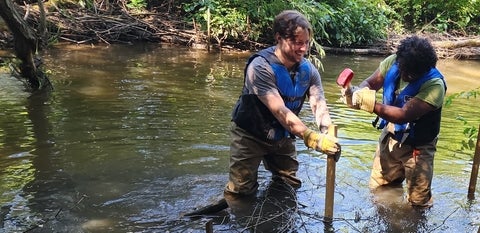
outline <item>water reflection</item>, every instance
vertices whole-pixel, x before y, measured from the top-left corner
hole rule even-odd
[[[0,81],[0,103],[5,113],[0,115],[0,226],[6,232],[24,231],[36,227],[39,232],[205,232],[206,225],[213,218],[213,231],[236,232],[247,229],[274,229],[286,232],[317,232],[321,229],[339,232],[384,232],[404,225],[413,232],[472,232],[480,226],[479,204],[475,200],[465,205],[472,151],[460,150],[463,126],[455,117],[461,114],[470,124],[479,125],[477,106],[480,99],[456,99],[452,107],[445,107],[433,181],[434,205],[429,211],[416,216],[423,221],[411,221],[410,216],[415,215],[401,202],[395,202],[388,198],[385,205],[375,205],[368,188],[369,173],[378,134],[370,125],[373,115],[349,109],[338,101],[340,92],[335,82],[336,76],[345,67],[351,67],[355,72],[354,82],[361,80],[372,72],[382,57],[328,55],[323,61],[325,70],[321,73],[333,120],[338,125],[342,156],[337,164],[334,212],[334,220],[331,226],[325,227],[323,220],[326,169],[325,156],[307,149],[301,141],[296,142],[301,166],[298,174],[303,180],[302,188],[293,193],[271,184],[268,171],[259,170],[260,190],[266,190],[258,195],[247,213],[231,213],[188,221],[180,217],[182,213],[208,204],[221,194],[227,179],[229,144],[228,128],[231,108],[238,97],[242,82],[242,72],[248,53],[209,54],[201,50],[144,44],[146,45],[97,47],[61,46],[45,52],[55,90],[50,96],[32,96],[22,91],[21,84],[3,75]],[[448,60],[439,62],[440,68],[446,76],[450,93],[460,90],[469,90],[478,85],[479,75],[476,69],[480,63]],[[305,110],[300,117],[313,126],[313,117]]]

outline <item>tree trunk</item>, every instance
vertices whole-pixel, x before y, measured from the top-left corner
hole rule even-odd
[[[21,16],[15,8],[14,3],[10,0],[0,0],[0,15],[4,20],[14,37],[14,47],[17,58],[21,60],[20,71],[21,76],[27,80],[29,87],[35,90],[39,89],[41,86],[40,80],[47,78],[42,74],[44,73],[37,70],[37,66],[34,61],[34,55],[37,50],[37,40],[35,33]]]

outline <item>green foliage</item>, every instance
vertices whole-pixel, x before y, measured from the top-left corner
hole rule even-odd
[[[94,7],[94,0],[79,0],[78,3],[81,7],[88,9],[93,9]]]
[[[407,30],[419,30],[447,32],[458,31],[465,33],[472,31],[478,33],[480,14],[480,1],[476,0],[451,0],[447,1],[423,0],[386,0],[385,2],[394,9],[395,14],[392,15],[396,20],[402,23]]]
[[[226,39],[230,37],[237,40],[242,34],[244,38],[250,36],[256,39],[256,35],[244,35],[249,32],[245,29],[251,29],[251,24],[247,21],[248,17],[245,11],[240,10],[241,8],[235,7],[236,1],[206,0],[202,0],[184,4],[184,9],[186,12],[191,14],[190,16],[201,29],[214,37]]]
[[[445,106],[447,107],[453,104],[454,99],[459,98],[468,98],[466,99],[473,98],[478,98],[476,97],[480,95],[480,88],[478,88],[468,91],[464,91],[452,94],[446,97],[445,102]]]
[[[273,35],[271,35],[271,26],[275,16],[277,14],[283,10],[290,8],[288,2],[284,1],[278,1],[264,0],[254,1],[250,0],[246,1],[238,0],[238,8],[245,9],[245,13],[248,17],[251,29],[260,30],[253,35],[248,37],[249,38],[256,40],[262,37],[265,41],[273,40]]]
[[[389,20],[386,15],[391,9],[379,0],[360,0],[356,1],[348,0],[320,1],[310,0],[306,1],[298,0],[292,0],[290,3],[292,9],[296,9],[303,13],[310,21],[317,35],[315,39],[320,42],[331,45],[340,46],[346,46],[372,43],[377,40],[385,37]]]
[[[331,20],[326,31],[330,34],[329,40],[333,45],[348,46],[353,45],[370,44],[378,40],[386,37],[387,32],[387,28],[391,21],[387,17],[391,9],[381,1],[369,0],[360,0],[356,1],[346,0],[342,0],[337,2],[339,5],[330,16]]]
[[[312,24],[315,34],[314,39],[323,45],[334,46],[354,46],[370,44],[386,37],[388,32],[402,33],[406,31],[427,31],[470,34],[480,34],[480,0],[449,0],[443,1],[427,0],[289,0],[182,0],[177,2],[184,10],[186,21],[195,23],[205,35],[210,33],[210,39],[221,43],[225,41],[254,41],[262,43],[272,43],[271,26],[274,16],[284,9],[295,9],[305,14]],[[87,9],[94,9],[96,5],[101,3],[94,0],[51,0],[50,2],[61,7],[80,6]],[[112,5],[125,6],[130,10],[144,10],[150,1],[146,0],[115,0],[107,2]]]
[[[462,116],[457,116],[456,119],[462,122],[464,126],[464,130],[463,131],[464,137],[461,142],[462,143],[461,150],[471,150],[475,149],[476,143],[477,138],[476,137],[478,133],[477,131],[477,127],[473,126],[474,125],[469,125],[469,122]]]
[[[466,119],[462,116],[458,115],[455,119],[461,121],[464,126],[463,132],[464,136],[464,137],[461,142],[462,146],[461,145],[461,150],[471,150],[475,149],[476,143],[476,137],[478,133],[478,131],[477,126],[471,125],[471,123]],[[464,91],[447,96],[447,97],[445,101],[445,106],[447,107],[453,104],[454,99],[459,98],[478,98],[476,97],[480,95],[480,88],[479,88],[472,90],[468,91]]]
[[[146,0],[130,0],[126,5],[129,9],[138,10],[142,10],[146,8],[147,4]]]
[[[321,61],[321,57],[322,59],[325,55],[325,52],[322,47],[316,40],[312,40],[311,42],[310,49],[317,53],[313,54],[311,50],[307,55],[307,59],[309,59],[317,69],[323,71],[323,65]]]
[[[294,9],[303,13],[310,21],[316,35],[314,39],[320,42],[335,45],[353,45],[371,43],[386,36],[387,27],[389,23],[387,16],[389,9],[381,0],[362,0],[356,1],[348,0],[332,1],[332,5],[314,0],[269,1],[265,0],[256,1],[248,0],[244,1],[236,0],[203,0],[183,4],[186,13],[201,26],[202,30],[207,30],[207,26],[210,26],[210,31],[217,40],[230,39],[257,40],[261,38],[270,42],[273,36],[269,34],[274,16],[284,9]]]
[[[325,29],[329,21],[329,15],[333,15],[333,9],[329,6],[325,4],[317,2],[313,0],[304,1],[300,0],[294,0],[290,2],[291,8],[303,13],[312,25],[315,34],[314,37],[316,40],[320,40],[323,38],[328,38],[328,34]]]

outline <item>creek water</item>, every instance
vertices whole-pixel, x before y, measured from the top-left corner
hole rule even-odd
[[[4,72],[0,74],[0,104],[3,110],[0,116],[0,232],[205,232],[208,226],[216,232],[476,232],[480,225],[480,205],[476,199],[467,198],[467,194],[474,150],[461,146],[467,139],[463,129],[480,125],[478,110],[480,98],[454,97],[452,104],[444,107],[442,125],[435,162],[433,186],[434,207],[421,212],[413,210],[405,202],[403,189],[394,189],[373,197],[368,188],[369,174],[379,132],[370,125],[374,115],[346,108],[339,100],[340,92],[335,83],[336,76],[345,66],[355,70],[354,84],[368,76],[378,65],[382,57],[328,54],[323,60],[322,79],[333,122],[339,126],[338,133],[343,154],[336,164],[334,215],[332,224],[324,224],[323,217],[325,205],[326,155],[307,149],[301,140],[297,140],[300,169],[298,175],[303,181],[302,187],[294,193],[286,191],[286,198],[270,182],[270,174],[261,166],[259,173],[260,190],[257,199],[265,202],[250,215],[239,216],[227,209],[217,215],[191,219],[183,218],[182,214],[207,205],[220,197],[228,176],[230,112],[241,90],[244,64],[250,53],[210,53],[200,50],[162,45],[142,44],[137,45],[86,46],[58,45],[42,53],[54,90],[49,95],[24,93],[21,83]],[[440,60],[438,66],[446,77],[449,95],[478,88],[480,84],[479,61]],[[314,127],[314,120],[307,104],[300,116],[309,126]]]

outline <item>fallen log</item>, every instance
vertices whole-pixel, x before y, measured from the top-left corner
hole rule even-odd
[[[448,49],[452,48],[471,47],[480,47],[480,39],[478,38],[470,38],[472,39],[467,39],[455,41],[434,41],[432,42],[433,46],[437,47],[438,48],[444,48]]]
[[[382,49],[362,48],[343,48],[325,47],[321,47],[323,48],[325,52],[329,53],[344,54],[348,54],[367,55],[385,55],[391,53],[391,51],[386,49]]]
[[[453,40],[454,39],[445,40],[441,38],[431,38],[432,44],[435,48],[439,58],[465,59],[476,60],[480,60],[480,38],[475,37],[471,38],[465,38]],[[371,46],[371,48],[356,48],[352,47],[348,48],[322,47],[326,53],[341,54],[370,55],[377,55],[384,56],[395,53],[397,46],[404,37],[397,36],[395,37],[391,37],[383,42]]]

